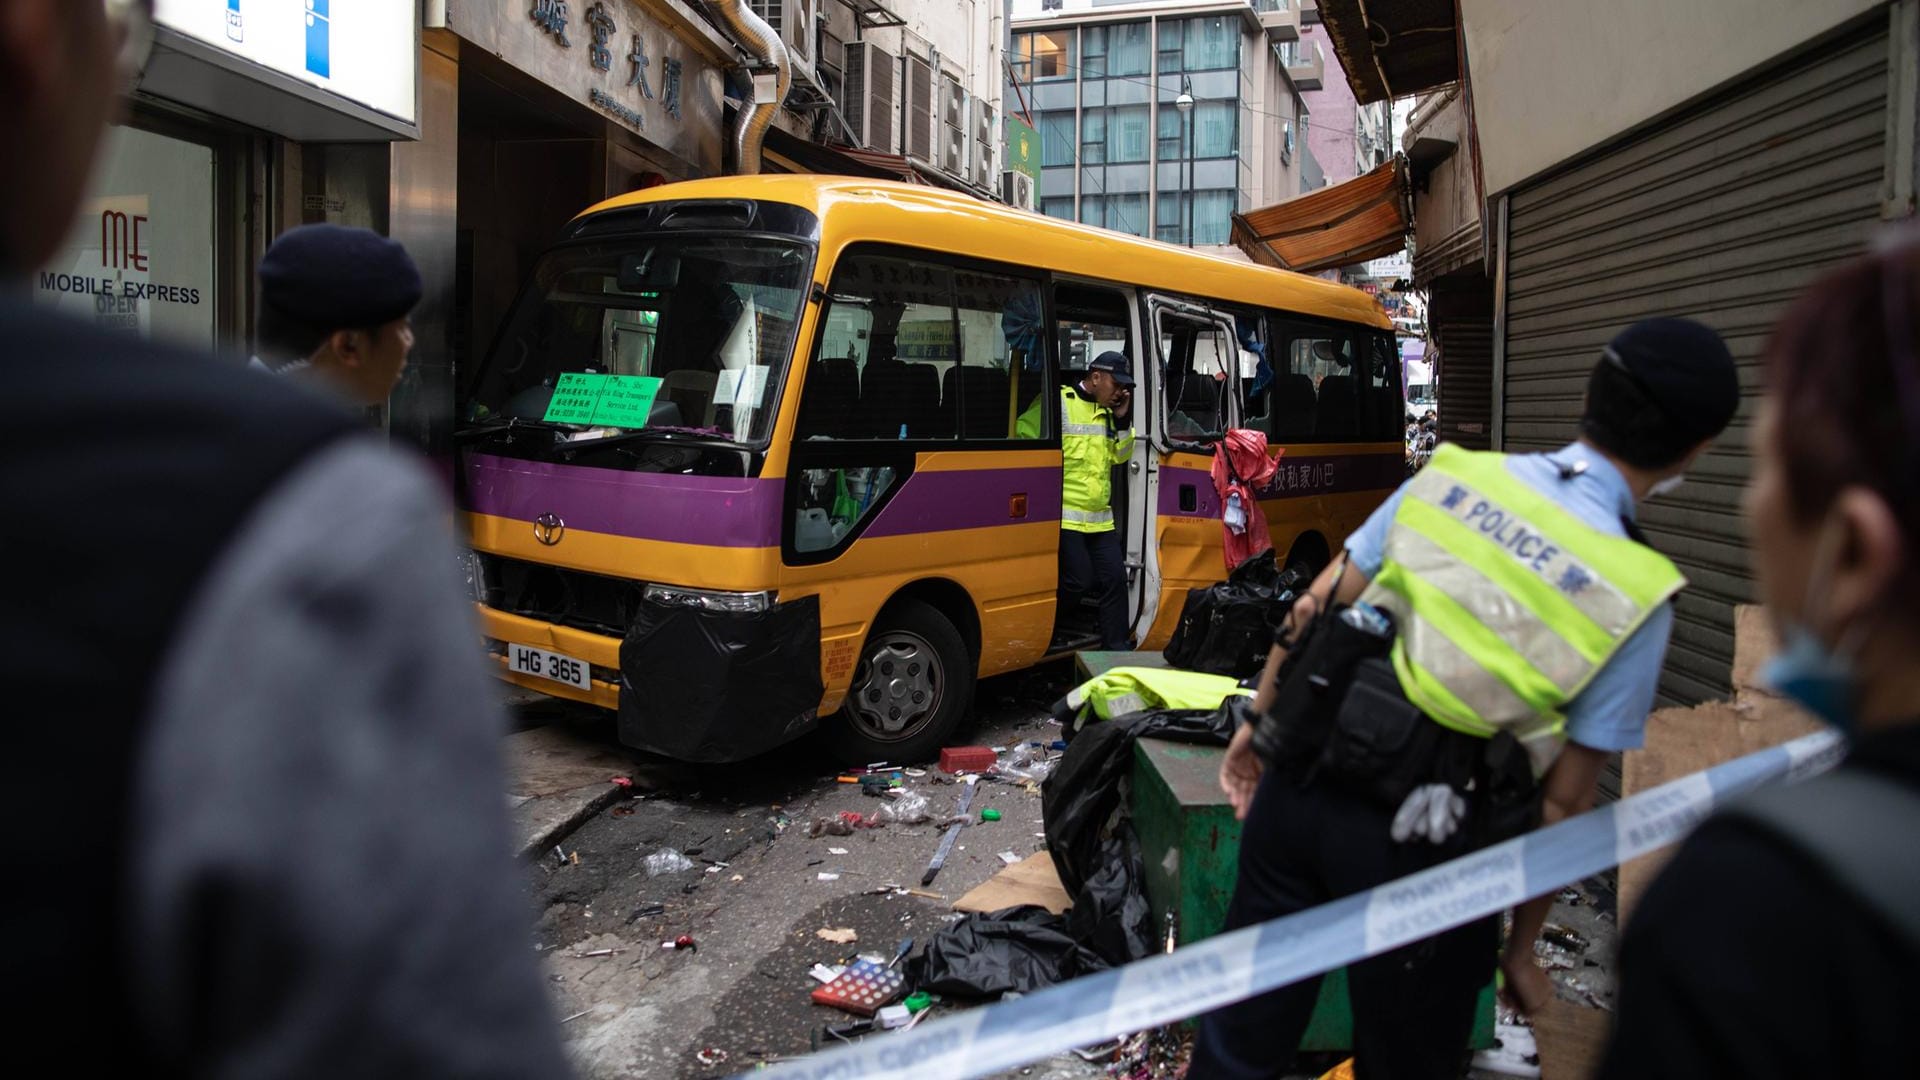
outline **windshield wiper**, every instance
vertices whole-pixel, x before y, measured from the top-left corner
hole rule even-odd
[[[565,425],[522,417],[508,417],[489,421],[456,430],[453,435],[454,442],[461,443],[519,429],[550,431],[560,431]]]
[[[563,451],[572,451],[603,448],[649,437],[665,439],[680,439],[697,438],[725,440],[723,436],[718,436],[703,429],[671,427],[651,427],[631,430],[598,438],[558,443],[553,449]]]

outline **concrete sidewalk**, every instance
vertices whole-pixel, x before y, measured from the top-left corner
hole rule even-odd
[[[615,777],[632,777],[636,771],[633,757],[608,738],[570,724],[556,723],[514,733],[505,739],[504,750],[509,774],[508,799],[516,853],[523,858],[539,857],[583,821],[614,802],[629,795],[630,790],[612,782]]]

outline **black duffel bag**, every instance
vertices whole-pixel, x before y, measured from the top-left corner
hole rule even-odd
[[[1244,560],[1224,582],[1202,589],[1189,589],[1178,625],[1162,656],[1175,668],[1246,679],[1261,671],[1274,638],[1274,629],[1290,610],[1297,589],[1308,583],[1304,575],[1292,570],[1277,573],[1271,549]]]

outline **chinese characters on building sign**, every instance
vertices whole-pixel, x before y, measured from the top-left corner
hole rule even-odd
[[[567,36],[567,25],[569,18],[569,10],[567,0],[534,0],[531,12],[532,21],[543,30],[554,37],[561,46],[571,48],[571,42]]]
[[[607,45],[616,30],[615,22],[603,3],[597,2],[587,10],[584,18],[592,38],[592,42],[589,48],[589,63],[597,70],[603,73],[610,71],[613,58],[612,50]]]
[[[631,49],[624,58],[633,66],[625,88],[636,89],[643,100],[659,100],[666,113],[676,121],[682,118],[681,88],[683,64],[679,58],[661,56],[659,89],[657,93],[648,81],[651,62],[642,33],[633,33]],[[614,17],[603,0],[597,0],[584,12],[583,19],[591,37],[588,49],[588,62],[592,68],[603,74],[610,71],[615,58],[610,43],[619,30]],[[533,22],[564,47],[572,47],[567,34],[570,11],[567,0],[534,0],[530,13]],[[638,129],[645,130],[644,115],[604,91],[596,89],[589,94],[590,103]]]

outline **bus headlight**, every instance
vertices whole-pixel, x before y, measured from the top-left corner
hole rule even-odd
[[[732,613],[760,613],[769,610],[774,600],[774,592],[770,590],[749,592],[713,591],[654,584],[646,587],[643,594],[646,601],[665,605],[690,607],[708,611]]]

